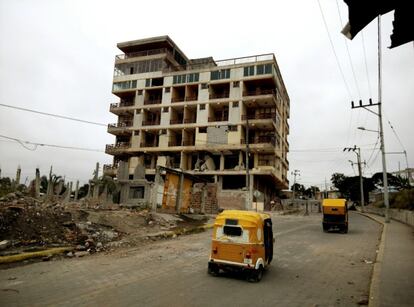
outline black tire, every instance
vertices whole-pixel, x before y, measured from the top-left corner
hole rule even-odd
[[[345,227],[344,225],[344,230],[343,231],[345,234],[348,233],[348,225],[346,225]]]
[[[255,276],[255,282],[260,282],[263,276],[264,269],[262,265],[261,264],[257,270],[256,269]]]
[[[219,275],[219,267],[215,264],[209,263],[208,266],[208,271],[207,269],[208,274],[209,274],[216,277],[217,276]]]
[[[328,226],[324,224],[323,225],[323,230],[324,232],[328,232]]]
[[[260,265],[258,269],[252,270],[249,275],[248,281],[251,282],[260,282],[263,276],[264,269],[262,265]]]

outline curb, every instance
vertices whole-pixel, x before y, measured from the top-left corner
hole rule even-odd
[[[60,248],[53,248],[41,251],[33,252],[21,253],[21,254],[6,256],[0,256],[0,264],[10,263],[22,261],[24,260],[36,258],[50,256],[59,254],[64,253],[64,252],[73,250],[73,248],[71,247],[64,247]]]
[[[364,213],[358,212],[359,214],[364,216],[382,225],[382,232],[377,254],[373,269],[369,294],[369,302],[368,307],[375,307],[380,306],[380,301],[379,297],[380,291],[380,279],[382,267],[381,266],[383,261],[385,244],[387,229],[387,224],[378,218],[368,214]]]

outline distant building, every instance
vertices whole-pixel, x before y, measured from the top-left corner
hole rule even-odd
[[[119,101],[110,105],[110,112],[118,116],[117,122],[108,126],[108,132],[115,136],[115,143],[106,146],[106,152],[114,157],[113,164],[104,166],[105,174],[115,176],[120,161],[127,163],[129,176],[133,179],[134,170],[139,165],[145,166],[145,180],[153,181],[157,165],[185,171],[217,183],[219,207],[244,207],[246,172],[246,134],[248,134],[250,180],[252,191],[260,191],[264,196],[264,203],[269,202],[276,195],[276,189],[286,189],[289,185],[287,174],[289,164],[287,160],[290,104],[286,89],[274,55],[268,54],[216,61],[212,57],[189,59],[167,35],[119,43],[118,48],[124,53],[115,57],[115,63],[112,93],[119,97]]]

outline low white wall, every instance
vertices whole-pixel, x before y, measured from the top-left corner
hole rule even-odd
[[[404,223],[413,227],[414,227],[414,211],[395,209],[390,209],[390,218],[400,222]],[[365,207],[365,212],[376,214],[381,216],[385,216],[385,208]]]

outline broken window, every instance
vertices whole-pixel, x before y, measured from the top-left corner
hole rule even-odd
[[[131,187],[129,193],[129,198],[132,199],[142,199],[144,198],[144,194],[145,188],[142,186],[138,187]]]

